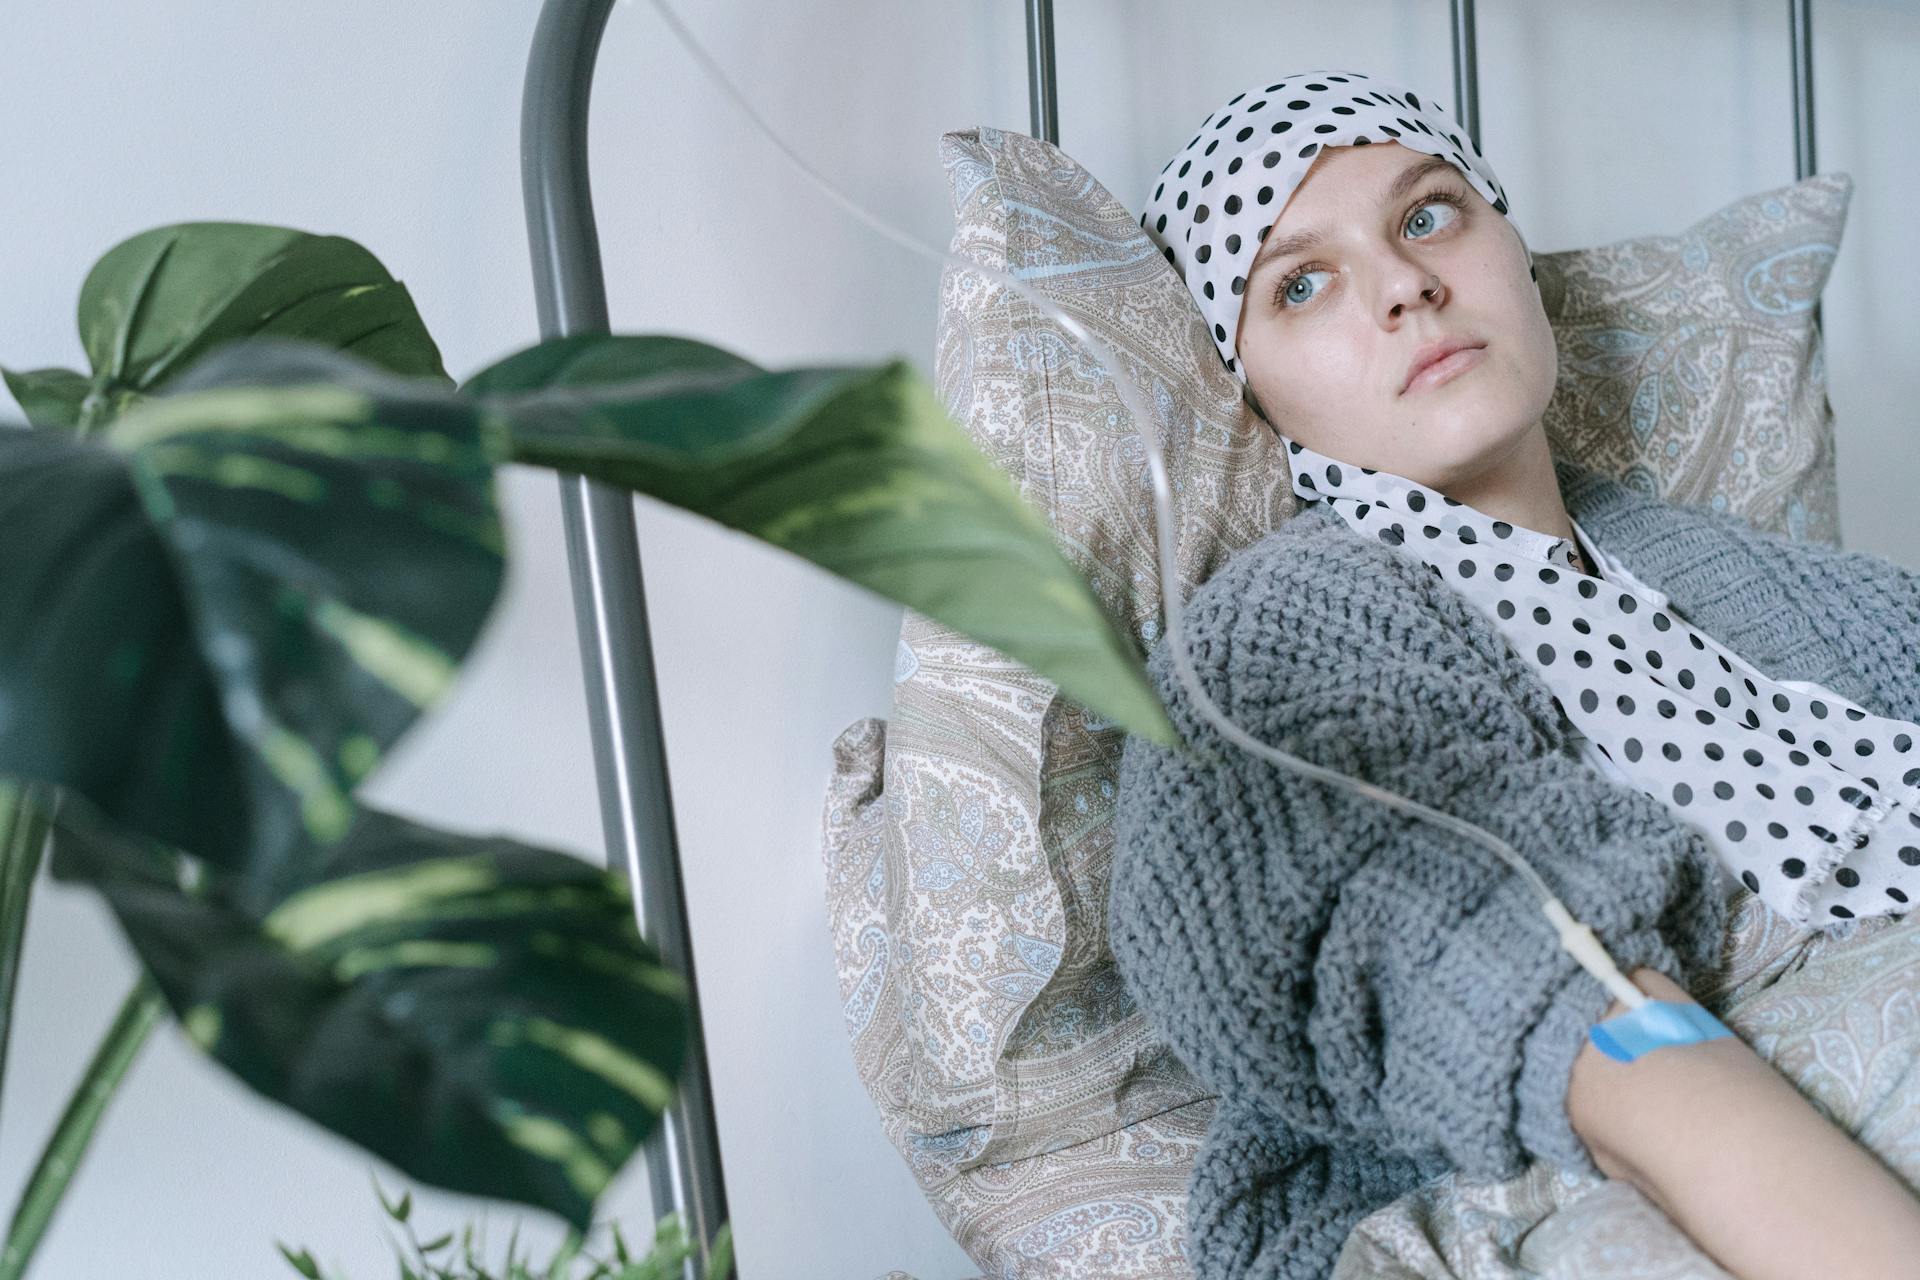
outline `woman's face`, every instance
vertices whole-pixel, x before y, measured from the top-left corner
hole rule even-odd
[[[1556,382],[1556,347],[1518,232],[1453,166],[1437,158],[1390,143],[1323,150],[1271,227],[1245,289],[1236,341],[1242,369],[1267,417],[1285,436],[1320,453],[1446,490],[1490,469],[1538,429]],[[1415,385],[1407,386],[1409,366],[1428,343],[1461,339],[1481,349],[1453,357]],[[1281,242],[1316,234],[1317,242],[1292,249]],[[1448,365],[1452,377],[1432,382]]]

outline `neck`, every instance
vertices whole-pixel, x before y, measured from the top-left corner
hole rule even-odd
[[[1459,477],[1440,487],[1442,492],[1492,517],[1555,537],[1571,539],[1581,561],[1587,559],[1576,537],[1562,496],[1543,425],[1538,426],[1523,435],[1508,453],[1495,459],[1471,475]]]

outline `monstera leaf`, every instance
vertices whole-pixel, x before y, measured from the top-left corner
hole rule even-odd
[[[588,475],[691,511],[804,557],[827,570],[955,628],[1026,665],[1105,718],[1166,746],[1178,742],[1131,637],[1108,617],[1093,592],[1060,553],[1048,526],[948,416],[931,387],[904,360],[873,367],[831,367],[770,371],[711,346],[667,335],[588,335],[549,340],[502,360],[462,385],[504,422],[510,460]]]
[[[452,383],[406,288],[366,249],[349,239],[268,225],[227,222],[191,222],[152,228],[114,246],[97,261],[82,285],[78,309],[79,332],[91,366],[91,376],[61,368],[0,372],[32,422],[43,427],[97,426],[159,389],[221,344],[257,334],[302,339],[343,351],[399,374]]]
[[[54,429],[0,431],[0,542],[10,558],[0,581],[0,773],[74,788],[117,824],[193,853],[265,890],[302,845],[340,839],[353,816],[350,790],[376,766],[391,743],[448,689],[492,607],[504,572],[504,537],[494,499],[492,461],[476,406],[429,382],[387,374],[351,357],[301,345],[303,360],[290,370],[275,365],[283,346],[260,338],[216,353],[176,393],[144,400],[96,434],[77,439]]]
[[[687,986],[636,932],[631,896],[620,879],[573,857],[499,837],[461,836],[360,806],[345,837],[306,860],[275,902],[249,907],[226,877],[173,850],[122,834],[85,803],[68,803],[54,827],[52,873],[88,882],[101,893],[190,1038],[247,1084],[434,1186],[543,1206],[586,1231],[595,1199],[653,1128],[673,1097],[687,1046]]]

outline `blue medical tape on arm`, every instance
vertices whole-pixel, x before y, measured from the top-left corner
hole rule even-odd
[[[1700,1004],[1660,1000],[1649,1000],[1639,1007],[1592,1025],[1589,1037],[1608,1057],[1627,1063],[1660,1047],[1693,1043],[1732,1036],[1733,1032]]]

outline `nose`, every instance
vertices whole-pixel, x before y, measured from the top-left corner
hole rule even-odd
[[[1448,292],[1439,277],[1424,267],[1410,262],[1400,262],[1395,265],[1386,284],[1387,317],[1398,322],[1407,308],[1423,305],[1443,306]]]

